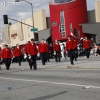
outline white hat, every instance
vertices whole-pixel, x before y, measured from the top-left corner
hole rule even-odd
[[[82,40],[84,38],[82,37],[79,39]]]

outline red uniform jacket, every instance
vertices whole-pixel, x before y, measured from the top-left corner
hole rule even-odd
[[[49,52],[50,50],[48,43],[47,45],[46,43],[46,52]]]
[[[89,40],[84,40],[83,43],[83,48],[88,49],[90,49],[90,43],[93,41]]]
[[[46,52],[46,44],[44,43],[40,43],[38,47],[40,53],[42,53]]]
[[[14,51],[11,51],[12,55],[13,58],[14,56]]]
[[[2,58],[2,50],[0,50],[0,58]]]
[[[74,39],[73,40],[72,49],[76,49],[77,48],[78,40]]]
[[[15,48],[14,52],[14,56],[17,57],[22,55],[20,46],[19,48]]]
[[[68,40],[66,43],[66,49],[67,51],[72,50],[73,42],[72,40]]]
[[[12,58],[12,54],[10,48],[6,48],[8,49],[5,48],[3,49],[2,50],[2,58],[4,59],[8,58]]]
[[[30,43],[26,44],[26,45],[24,49],[24,52],[27,54],[29,54],[29,47]]]
[[[37,48],[35,42],[34,44],[30,43],[29,45],[29,49],[28,53],[32,56],[37,55]]]
[[[53,46],[54,51],[61,51],[61,49],[59,43],[57,45],[56,42]]]

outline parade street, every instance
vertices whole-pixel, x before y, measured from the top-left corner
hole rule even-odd
[[[30,70],[27,62],[23,62],[22,65],[23,66],[18,66],[18,64],[14,63],[15,64],[11,64],[10,70],[6,70],[4,65],[1,66],[0,75],[0,100],[100,100],[100,57],[97,57],[91,56],[90,59],[86,59],[85,57],[80,57],[77,62],[73,62],[76,64],[70,68],[70,65],[69,58],[65,59],[62,59],[60,63],[56,63],[54,59],[50,60],[51,61],[45,64],[47,65],[43,66],[41,63],[41,61],[37,61],[37,65],[38,70],[34,71],[35,70]]]

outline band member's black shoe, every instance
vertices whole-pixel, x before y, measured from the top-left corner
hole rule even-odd
[[[74,60],[77,61],[77,59]]]
[[[74,63],[70,64],[73,65],[74,65]]]

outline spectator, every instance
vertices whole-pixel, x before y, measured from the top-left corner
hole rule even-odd
[[[63,43],[62,45],[61,43],[61,54],[63,59],[64,57],[64,48],[65,48]]]
[[[94,43],[92,49],[91,50],[91,54],[95,55],[96,57],[97,48],[98,48],[96,44],[97,43]]]
[[[99,56],[100,54],[100,46],[98,46],[97,52],[97,56]]]
[[[100,38],[99,41],[98,46],[100,46]]]

